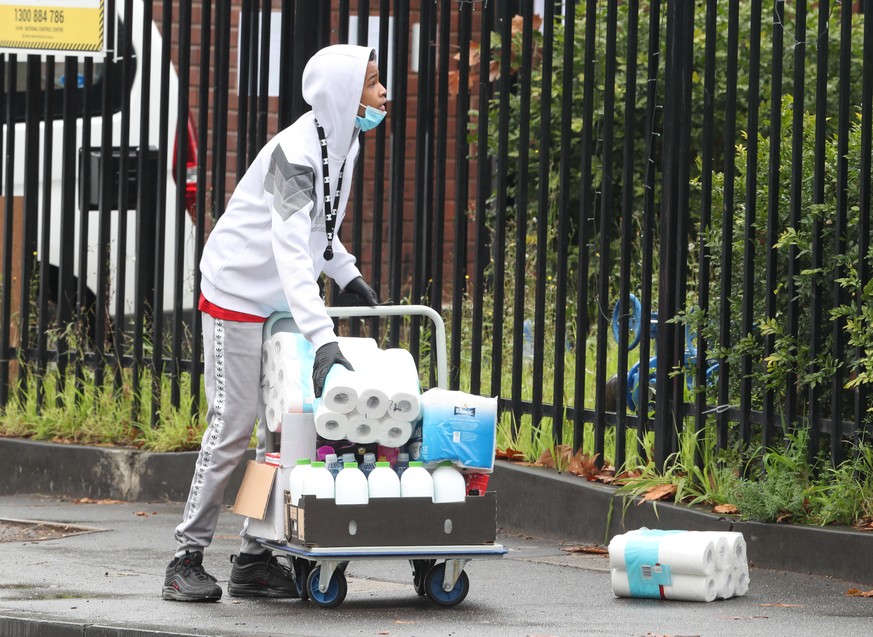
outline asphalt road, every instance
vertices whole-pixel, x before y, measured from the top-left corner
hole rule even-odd
[[[164,571],[175,547],[171,532],[181,516],[181,503],[80,504],[39,496],[0,496],[0,518],[62,522],[102,530],[55,539],[0,542],[0,635],[126,635],[179,634],[221,636],[474,636],[478,637],[665,636],[743,636],[762,635],[869,636],[873,631],[873,598],[847,597],[846,590],[870,586],[817,576],[751,568],[751,589],[745,597],[705,604],[615,598],[611,592],[607,557],[564,552],[558,541],[502,534],[498,539],[510,552],[500,560],[472,560],[466,568],[471,584],[468,598],[456,608],[443,609],[414,594],[408,562],[401,560],[353,560],[347,570],[349,594],[340,607],[326,610],[298,600],[224,599],[214,604],[188,604],[164,601],[159,597]],[[213,546],[206,552],[205,565],[225,588],[230,569],[229,556],[237,550],[240,517],[224,511]]]

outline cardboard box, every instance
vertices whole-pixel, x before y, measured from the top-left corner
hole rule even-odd
[[[254,461],[249,461],[235,502],[232,509],[233,512],[254,519],[264,519],[266,514],[277,468],[276,466]]]
[[[286,493],[287,516],[286,525],[289,541],[310,547],[414,546],[491,545],[496,541],[496,494],[491,492],[481,496],[468,496],[464,502],[435,503],[429,498],[376,498],[363,505],[337,505],[333,499],[320,499],[303,495],[297,507],[290,505],[290,494]]]

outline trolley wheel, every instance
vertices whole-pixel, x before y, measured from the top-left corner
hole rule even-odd
[[[298,557],[292,557],[293,578],[299,599],[306,601],[309,597],[307,586],[307,579],[310,573],[311,567],[311,563],[306,559]]]
[[[418,560],[410,560],[413,567],[413,582],[416,593],[420,596],[425,596],[425,577],[429,569],[432,568],[436,560],[430,559],[420,559]]]
[[[319,589],[321,574],[321,566],[315,566],[310,572],[307,579],[306,587],[310,601],[323,608],[332,608],[337,606],[345,599],[347,592],[347,582],[344,573],[338,569],[334,571],[326,591],[322,592]]]
[[[443,563],[439,563],[430,568],[425,576],[424,587],[427,597],[436,604],[446,607],[455,606],[465,599],[469,591],[469,579],[466,573],[462,570],[453,588],[449,591],[443,590],[443,583],[446,565]]]

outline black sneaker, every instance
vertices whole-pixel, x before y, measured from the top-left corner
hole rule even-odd
[[[162,592],[162,599],[180,601],[218,601],[222,595],[222,590],[216,579],[205,571],[202,565],[203,553],[199,551],[192,552],[186,551],[184,556],[174,558],[167,567],[165,580]]]
[[[279,564],[277,559],[268,551],[262,554],[251,554],[241,553],[236,556],[231,556],[232,568],[228,589],[230,595],[238,597],[257,597],[294,598],[298,597],[297,590],[292,577],[292,573],[290,569]]]

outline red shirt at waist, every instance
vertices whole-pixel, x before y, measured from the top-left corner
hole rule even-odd
[[[198,305],[198,309],[214,318],[239,322],[258,323],[263,323],[267,318],[225,309],[215,305],[206,299],[204,295],[201,293]]]

